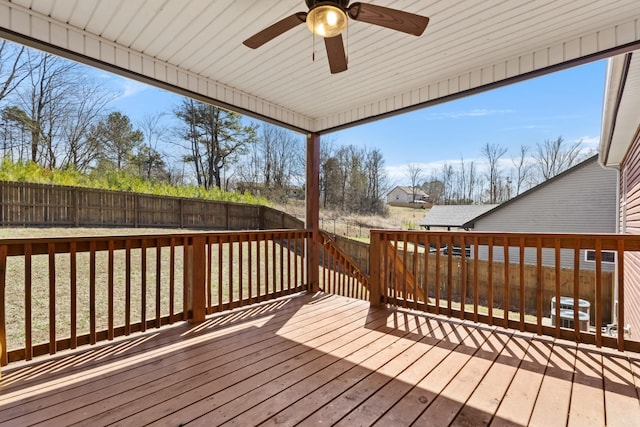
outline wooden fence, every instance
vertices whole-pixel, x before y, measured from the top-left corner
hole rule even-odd
[[[197,228],[203,229],[226,230],[268,229],[304,229],[303,222],[292,216],[280,211],[264,206],[132,193],[53,185],[0,181],[0,227],[56,226],[110,226],[140,228],[144,227]]]

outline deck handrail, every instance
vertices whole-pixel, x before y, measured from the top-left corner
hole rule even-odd
[[[208,314],[270,299],[304,290],[308,281],[305,242],[311,235],[307,230],[225,231],[217,232],[78,237],[0,239],[0,364],[21,360],[97,342],[181,321],[201,321]],[[22,336],[23,345],[7,349],[7,344],[15,344],[15,335]]]
[[[371,230],[370,275],[371,303],[395,305],[435,313],[562,338],[625,350],[640,351],[640,343],[625,336],[624,327],[615,327],[615,336],[609,336],[606,332],[613,324],[625,326],[624,299],[625,295],[624,276],[625,254],[640,251],[640,236],[616,234],[515,233]],[[578,309],[570,312],[560,306],[565,302],[579,308],[581,300],[589,302],[590,311],[589,330],[580,330],[586,321]],[[603,254],[613,257],[613,262],[603,261]],[[421,292],[411,289],[413,279]],[[586,260],[584,251],[589,251],[592,258]],[[558,302],[553,310],[551,301]]]

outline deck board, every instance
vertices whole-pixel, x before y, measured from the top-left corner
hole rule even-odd
[[[307,294],[216,315],[199,325],[183,324],[73,351],[5,367],[0,383],[0,419],[2,425],[151,425],[343,425],[448,425],[463,426],[500,425],[633,425],[640,417],[640,355],[595,347],[401,309],[371,308],[367,302],[320,294]]]

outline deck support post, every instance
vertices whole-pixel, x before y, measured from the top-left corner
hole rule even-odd
[[[206,237],[201,236],[191,238],[191,244],[188,249],[188,257],[186,264],[186,272],[188,279],[188,296],[189,311],[191,312],[190,323],[199,323],[205,321],[206,311],[206,255],[205,251],[206,243]]]
[[[319,191],[320,147],[320,136],[316,133],[311,133],[307,135],[306,159],[306,221],[305,226],[310,235],[307,239],[307,274],[308,290],[312,292],[319,292],[319,267],[320,263],[319,250],[319,241],[320,237],[319,222],[319,211],[320,195]]]
[[[377,306],[381,305],[381,242],[379,233],[370,232],[369,261],[370,262],[369,269],[369,298],[371,306]]]

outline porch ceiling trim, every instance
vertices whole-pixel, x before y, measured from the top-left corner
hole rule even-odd
[[[315,62],[302,61],[306,48],[300,46],[305,37],[298,33],[286,36],[258,51],[244,50],[241,41],[253,31],[300,9],[303,2],[298,0],[260,1],[177,2],[153,0],[143,2],[35,0],[0,0],[0,36],[66,57],[301,132],[325,133],[467,95],[596,59],[640,48],[640,2],[629,0],[597,0],[506,2],[479,2],[464,0],[454,5],[449,2],[418,2],[407,0],[370,1],[392,7],[432,16],[430,26],[422,38],[414,38],[369,25],[354,24],[348,36],[352,59],[348,72],[330,76],[321,50]],[[181,32],[167,22],[160,30],[157,16],[178,13],[172,19],[183,24]],[[128,27],[137,28],[137,37],[127,36]],[[515,43],[507,37],[515,31],[521,39]],[[189,50],[189,56],[179,54],[179,47]],[[236,77],[218,62],[237,71]],[[387,44],[385,49],[366,49]],[[222,27],[223,19],[234,23]],[[204,46],[198,37],[210,41]],[[122,23],[126,11],[128,22]]]

